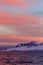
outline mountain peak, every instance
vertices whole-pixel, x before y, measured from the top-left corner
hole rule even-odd
[[[24,43],[19,44],[12,48],[7,49],[6,51],[12,51],[16,50],[21,51],[25,51],[36,50],[43,50],[43,43],[38,43],[35,41],[30,41],[32,42]]]
[[[39,44],[35,41],[30,41],[32,42],[22,43],[21,43],[15,46],[16,47],[28,46],[28,47],[33,46],[37,46]]]

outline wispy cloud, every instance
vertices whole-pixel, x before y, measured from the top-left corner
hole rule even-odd
[[[43,0],[0,0],[0,39],[11,39],[9,38],[13,39],[17,38],[15,39],[20,39],[20,41],[25,39],[25,41],[28,40],[33,40],[42,41],[43,39]]]

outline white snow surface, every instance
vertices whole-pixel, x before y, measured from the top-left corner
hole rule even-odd
[[[20,47],[16,47],[5,50],[7,51],[14,51],[15,50],[20,51],[24,51],[35,50],[43,50],[43,45],[39,45],[37,46],[33,46],[29,47],[25,46]]]

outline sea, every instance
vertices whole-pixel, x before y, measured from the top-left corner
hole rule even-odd
[[[0,59],[0,63],[3,62],[5,63],[4,65],[43,65],[43,50],[40,50],[40,51],[39,50],[36,50],[36,51],[3,51],[3,52],[0,52],[0,58],[2,58],[2,59]],[[3,56],[1,57],[1,56]],[[2,64],[3,65],[3,64]]]

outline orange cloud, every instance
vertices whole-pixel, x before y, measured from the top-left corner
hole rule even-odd
[[[34,40],[39,42],[43,42],[43,37],[31,37],[21,36],[9,35],[0,35],[0,39],[12,39],[16,40],[14,39],[21,40],[20,43],[22,41],[26,42],[27,40],[27,42],[31,41],[35,41]],[[14,42],[14,44],[15,44],[15,43]]]
[[[0,2],[3,2],[9,4],[13,4],[19,6],[24,7],[26,7],[24,8],[29,7],[27,3],[23,0],[1,0]]]
[[[40,32],[40,35],[38,31],[41,30],[40,26],[34,29],[34,30],[33,29],[31,29],[32,30],[32,32],[30,31],[30,27],[28,28],[28,26],[32,25],[31,26],[33,25],[36,24],[36,25],[39,24],[40,25],[40,23],[39,22],[43,23],[43,17],[37,17],[32,15],[13,15],[8,13],[0,13],[0,25],[10,25],[12,27],[13,26],[13,28],[15,28],[17,30],[16,32],[17,32],[17,34],[16,35],[14,34],[14,35],[0,35],[0,38],[4,38],[4,39],[20,39],[25,41],[29,41],[29,40],[43,41],[43,37],[41,37],[42,35],[41,35],[42,33]],[[29,34],[27,30],[29,30],[32,35],[31,36],[28,35]],[[24,32],[27,33],[27,35],[24,35]],[[20,33],[22,33],[23,32],[23,35],[20,35]],[[37,32],[34,32],[35,29]],[[39,37],[37,37],[38,35],[39,34]],[[34,35],[33,35],[33,32],[34,32]],[[18,34],[19,31],[20,33]],[[42,24],[41,24],[42,25]],[[27,28],[26,28],[27,27]],[[20,28],[20,29],[19,29]],[[28,29],[27,29],[28,28]],[[39,28],[40,28],[40,29]],[[24,31],[23,31],[24,30]],[[26,31],[25,30],[26,30]],[[21,31],[21,32],[20,32]],[[26,31],[27,31],[27,32]],[[43,31],[42,31],[43,32]],[[37,34],[36,33],[37,33]],[[17,34],[18,34],[18,35]],[[32,36],[33,35],[33,36]],[[37,36],[36,36],[37,35]]]
[[[0,35],[0,40],[1,40],[5,39],[5,41],[7,40],[11,41],[12,39],[16,42],[3,42],[0,41],[0,45],[13,45],[26,42],[34,41],[34,40],[39,42],[43,42],[43,38],[37,37],[31,37],[21,36],[9,35]]]
[[[10,4],[14,5],[25,8],[28,8],[32,6],[34,2],[34,0],[29,0],[31,1],[25,0],[0,0],[0,2],[7,3],[5,4]]]
[[[16,24],[21,24],[21,25],[25,23],[26,24],[31,24],[36,23],[40,20],[39,19],[43,21],[43,18],[38,17],[31,15],[15,15],[7,13],[4,13],[0,12],[0,24],[13,24],[18,25]]]

